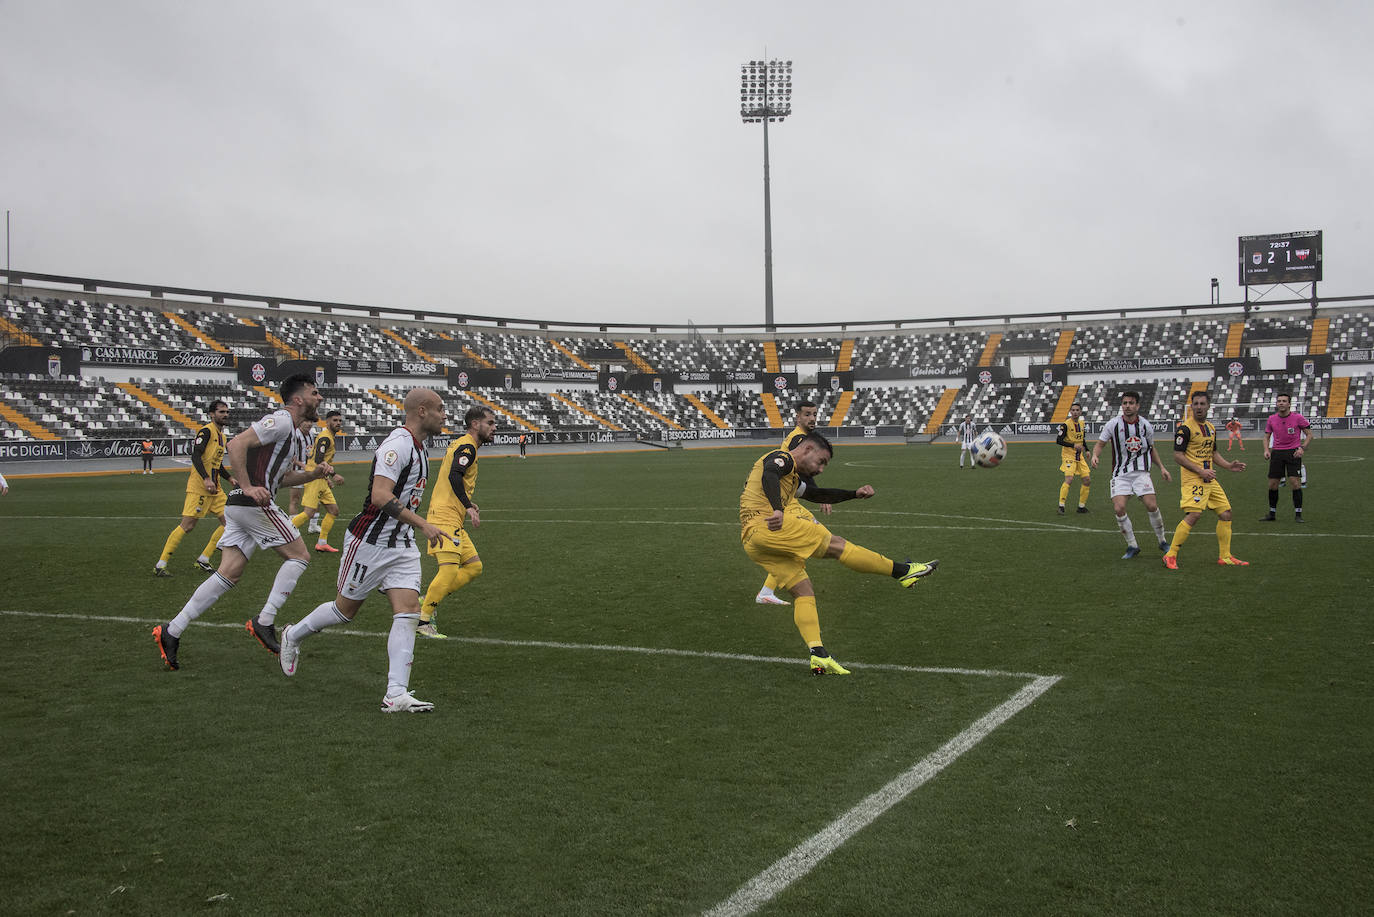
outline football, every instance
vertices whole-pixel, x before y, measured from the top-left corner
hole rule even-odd
[[[1007,448],[1005,440],[998,434],[990,430],[976,436],[973,443],[972,452],[973,459],[979,466],[988,467],[994,467],[1000,464],[1006,456]]]

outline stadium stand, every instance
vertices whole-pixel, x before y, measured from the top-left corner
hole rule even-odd
[[[795,403],[805,397],[819,404],[822,425],[842,416],[845,426],[900,427],[915,436],[939,413],[950,423],[970,413],[979,425],[1046,424],[1063,405],[1064,381],[964,381],[982,357],[1004,367],[1013,359],[1069,364],[1074,394],[1091,420],[1115,415],[1122,389],[1141,391],[1143,414],[1171,424],[1196,384],[1210,388],[1217,414],[1256,413],[1281,389],[1293,389],[1298,408],[1310,416],[1367,416],[1374,406],[1368,349],[1374,348],[1374,307],[1327,309],[1318,317],[1306,308],[1244,316],[1173,317],[1083,322],[1001,322],[992,329],[896,329],[884,333],[737,335],[723,333],[597,334],[497,328],[453,322],[397,321],[247,307],[235,310],[217,302],[200,310],[183,303],[105,301],[89,296],[10,295],[0,305],[0,345],[87,349],[99,347],[231,352],[239,356],[437,363],[446,367],[514,369],[537,384],[513,388],[442,389],[455,430],[469,406],[485,403],[497,411],[503,431],[621,431],[652,437],[671,427],[790,428]],[[213,399],[230,403],[230,429],[239,430],[273,405],[270,387],[245,386],[226,372],[158,374],[143,366],[137,379],[84,360],[82,377],[9,373],[0,378],[0,440],[186,436]],[[353,377],[323,387],[327,403],[345,412],[345,434],[381,434],[394,426],[405,390],[425,379]],[[1213,364],[1228,348],[1243,355],[1275,347],[1334,360],[1333,370],[1301,375],[1265,372],[1212,378]],[[773,414],[757,386],[671,379],[730,370],[761,372],[800,372],[802,387],[778,399]],[[1086,363],[1142,356],[1190,358],[1190,371],[1164,379],[1094,373]],[[667,374],[661,391],[599,391],[589,370]],[[859,383],[851,393],[808,385],[812,371],[836,369],[848,361]],[[939,381],[883,385],[909,371]]]

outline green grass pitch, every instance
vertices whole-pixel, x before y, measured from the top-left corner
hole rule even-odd
[[[812,678],[789,609],[754,605],[763,574],[740,550],[736,517],[738,491],[759,449],[731,448],[484,459],[480,479],[482,578],[446,601],[439,622],[456,639],[418,642],[412,688],[438,706],[434,715],[385,717],[377,710],[385,685],[386,600],[371,598],[352,627],[308,642],[293,680],[244,631],[280,563],[273,554],[254,558],[243,581],[182,637],[180,672],[163,672],[149,629],[173,616],[204,576],[192,565],[211,523],[186,536],[165,580],[149,572],[179,512],[184,473],[16,480],[0,503],[0,632],[4,638],[0,889],[8,914],[682,914],[707,912],[1018,692],[1033,673],[1062,679],[761,904],[762,914],[1358,914],[1374,895],[1370,839],[1374,818],[1374,626],[1369,615],[1374,527],[1367,491],[1374,441],[1322,438],[1311,453],[1306,526],[1293,525],[1289,493],[1281,491],[1279,523],[1264,525],[1264,468],[1222,476],[1236,513],[1233,551],[1252,567],[1218,568],[1211,516],[1185,544],[1178,573],[1164,569],[1139,503],[1130,510],[1144,553],[1128,562],[1109,507],[1106,468],[1095,477],[1088,515],[1057,516],[1056,447],[1013,443],[1001,469],[960,470],[952,447],[841,444],[822,485],[876,487],[874,500],[841,504],[826,522],[835,533],[895,558],[940,559],[940,572],[910,590],[825,560],[810,562],[826,645],[853,676]],[[333,594],[338,558],[317,554],[279,620],[293,622]],[[365,466],[349,465],[339,495],[347,517],[358,509]],[[1170,533],[1180,519],[1176,487],[1156,479]]]

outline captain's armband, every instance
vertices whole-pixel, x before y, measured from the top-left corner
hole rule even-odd
[[[398,499],[394,498],[381,507],[381,511],[392,518],[399,519],[403,511],[404,507]]]

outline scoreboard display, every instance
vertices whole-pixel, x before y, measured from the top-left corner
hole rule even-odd
[[[1276,234],[1243,236],[1239,238],[1239,282],[1241,286],[1316,282],[1322,280],[1322,230]]]

